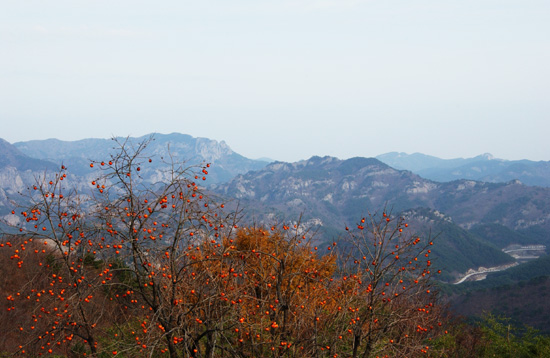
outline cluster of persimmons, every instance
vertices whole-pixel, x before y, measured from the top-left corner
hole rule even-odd
[[[18,209],[13,211],[13,231],[5,233],[0,244],[0,257],[3,266],[12,265],[14,269],[0,280],[1,292],[5,294],[0,320],[11,324],[0,342],[0,349],[21,356],[120,357],[401,357],[430,356],[429,340],[441,333],[440,313],[431,290],[430,244],[407,232],[407,224],[387,213],[368,215],[336,242],[322,245],[299,221],[277,225],[238,226],[238,211],[229,210],[205,192],[200,182],[206,179],[210,164],[191,169],[174,162],[166,163],[167,170],[154,174],[161,179],[156,183],[144,179],[153,159],[144,155],[148,142],[137,144],[120,142],[120,150],[106,161],[91,162],[90,186],[86,188],[69,187],[70,176],[65,167],[51,177],[39,178]]]

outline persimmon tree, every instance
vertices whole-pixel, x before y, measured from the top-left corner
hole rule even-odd
[[[201,167],[184,167],[182,163],[167,162],[165,171],[155,174],[163,179],[157,183],[146,182],[140,175],[142,168],[154,159],[144,156],[149,141],[137,144],[119,141],[117,151],[109,158],[90,162],[90,170],[100,170],[90,183],[93,193],[87,190],[79,191],[67,184],[67,169],[63,166],[58,174],[40,177],[24,198],[25,207],[17,210],[20,217],[17,233],[8,233],[18,244],[10,258],[21,269],[26,263],[21,254],[26,244],[43,245],[43,249],[35,248],[34,252],[43,256],[39,264],[47,273],[51,288],[39,290],[34,285],[38,279],[30,279],[8,298],[11,304],[16,298],[36,301],[38,306],[29,312],[21,312],[14,301],[11,307],[21,315],[30,314],[32,322],[45,321],[43,330],[37,323],[19,327],[22,339],[20,353],[35,353],[29,347],[39,345],[44,354],[60,351],[63,345],[75,346],[75,341],[87,347],[88,354],[94,356],[104,352],[133,354],[148,351],[169,352],[171,356],[176,356],[175,344],[180,342],[174,335],[175,331],[187,334],[181,318],[195,309],[193,304],[178,305],[184,301],[177,295],[192,282],[198,282],[193,271],[200,257],[196,252],[207,238],[213,243],[228,235],[233,223],[230,218],[221,215],[199,186],[199,181],[206,180],[208,164]],[[125,339],[117,339],[125,333],[124,328],[137,317],[140,321],[141,334],[132,334],[135,339],[130,346]],[[108,334],[99,328],[107,327],[114,337],[107,345],[99,346],[99,338]],[[116,311],[116,319],[105,313],[109,309]],[[44,271],[37,269],[36,275],[44,275]],[[8,241],[5,246],[14,246]]]
[[[147,141],[134,148],[127,148],[132,143],[122,143],[120,152],[108,160],[93,163],[101,169],[101,175],[91,183],[97,188],[97,201],[99,209],[92,221],[98,225],[102,240],[110,242],[115,254],[125,264],[117,270],[127,278],[126,282],[116,282],[117,287],[123,286],[135,307],[142,309],[141,335],[135,337],[139,350],[156,349],[162,353],[166,351],[173,357],[177,356],[177,345],[181,346],[186,355],[192,356],[197,349],[198,342],[209,328],[195,330],[198,322],[219,323],[216,313],[217,307],[208,304],[218,292],[211,289],[196,298],[191,295],[203,286],[216,286],[216,280],[204,270],[204,262],[216,261],[221,254],[221,239],[230,235],[235,223],[235,216],[223,214],[223,204],[217,205],[200,189],[199,182],[207,179],[209,164],[194,170],[179,163],[171,162],[165,163],[168,169],[158,175],[165,180],[159,183],[144,182],[140,175],[141,170],[153,159],[143,156]],[[120,346],[112,352],[134,351],[136,345]]]
[[[9,235],[17,245],[10,259],[20,269],[24,269],[26,275],[32,274],[11,297],[14,302],[12,309],[16,315],[30,315],[25,324],[17,327],[24,339],[19,348],[19,352],[40,355],[61,351],[78,340],[87,347],[92,354],[97,353],[97,334],[104,321],[114,322],[115,313],[109,310],[113,307],[104,303],[109,297],[100,287],[102,272],[90,252],[97,240],[97,231],[92,222],[86,219],[88,201],[74,189],[65,190],[67,179],[66,167],[62,166],[59,172],[53,175],[38,178],[35,185],[23,196],[28,208],[20,210],[20,223],[17,235]],[[15,298],[36,303],[24,311],[16,308]],[[3,247],[14,246],[7,241]],[[33,269],[28,265],[38,265]],[[16,215],[15,209],[11,214]]]
[[[342,265],[343,275],[350,282],[341,286],[340,293],[350,312],[354,312],[347,331],[352,339],[349,355],[353,357],[366,357],[383,355],[396,356],[413,356],[418,353],[427,353],[429,348],[426,344],[433,334],[438,334],[441,318],[440,309],[436,305],[436,298],[431,279],[433,272],[430,256],[433,243],[429,238],[424,240],[414,233],[408,232],[408,225],[401,217],[393,217],[384,211],[380,214],[376,213],[361,219],[355,230],[346,228],[349,234],[345,240],[351,248]]]

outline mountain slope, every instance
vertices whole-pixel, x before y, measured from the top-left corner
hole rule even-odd
[[[550,278],[550,256],[546,255],[537,259],[503,271],[488,274],[486,280],[471,282],[466,282],[460,285],[454,285],[443,287],[451,296],[451,308],[456,312],[462,315],[479,317],[489,312],[499,315],[504,315],[524,324],[532,326],[545,332],[550,332],[548,324],[550,320]]]
[[[225,143],[178,134],[163,135],[157,134],[145,151],[145,156],[154,158],[153,162],[141,171],[140,176],[149,181],[159,180],[158,166],[163,160],[188,161],[189,165],[203,161],[212,163],[209,177],[214,176],[217,183],[211,186],[212,192],[230,199],[235,198],[245,208],[247,222],[297,221],[301,218],[307,225],[320,230],[321,236],[327,239],[338,236],[347,225],[352,226],[371,211],[386,209],[394,215],[408,210],[411,223],[419,217],[430,217],[431,227],[420,223],[417,228],[425,236],[431,229],[433,234],[441,233],[440,258],[446,262],[449,275],[481,266],[497,265],[510,261],[509,257],[500,252],[502,242],[480,230],[476,233],[469,232],[469,228],[497,226],[507,232],[508,237],[521,238],[524,243],[541,243],[550,246],[550,188],[524,186],[516,181],[505,183],[489,183],[467,180],[440,183],[423,178],[409,171],[395,169],[374,158],[352,158],[344,161],[331,157],[315,157],[295,163],[276,162],[271,164],[250,160],[233,152]],[[109,159],[109,150],[117,143],[101,139],[88,139],[83,141],[67,142],[55,140],[23,142],[17,144],[20,148],[41,158],[51,158],[69,165],[71,173],[80,173],[72,178],[84,187],[88,187],[90,178],[89,159],[104,160]],[[134,145],[147,137],[129,139],[128,145]],[[438,215],[448,216],[449,220],[435,220]],[[241,172],[229,182],[219,182]],[[26,180],[20,180],[21,187]]]
[[[11,210],[10,198],[15,197],[29,185],[34,182],[35,177],[39,176],[46,171],[52,171],[57,169],[57,165],[47,161],[29,157],[8,142],[0,138],[0,216],[6,216],[7,212]]]
[[[522,234],[521,232],[515,231],[502,225],[492,223],[490,224],[482,224],[474,226],[470,231],[472,233],[480,237],[487,242],[490,242],[501,249],[513,244],[520,245],[525,245],[538,244],[543,242],[535,241],[536,237],[532,237]]]
[[[4,169],[10,167],[20,171],[43,171],[47,169],[51,169],[57,167],[54,163],[28,156],[15,146],[0,138],[0,169]]]
[[[345,223],[353,223],[366,213],[367,209],[382,208],[388,200],[397,212],[411,207],[408,191],[414,198],[415,204],[427,206],[429,199],[424,195],[435,183],[428,182],[409,172],[398,171],[373,158],[354,158],[343,161],[332,157],[312,157],[311,159],[293,163],[275,162],[261,170],[240,175],[228,183],[215,186],[214,190],[220,194],[238,199],[270,206],[284,213],[287,217],[296,218],[303,212],[307,218],[315,218],[321,220],[325,226],[336,225],[343,227]]]
[[[430,232],[435,236],[434,240],[435,244],[432,249],[435,258],[437,258],[434,263],[439,268],[443,270],[442,279],[448,281],[455,281],[458,274],[463,273],[471,268],[500,266],[514,262],[512,257],[504,253],[497,247],[491,243],[485,242],[479,237],[472,233],[460,227],[453,222],[451,217],[445,215],[437,211],[425,208],[418,208],[403,212],[399,215],[404,217],[411,228],[422,235]]]

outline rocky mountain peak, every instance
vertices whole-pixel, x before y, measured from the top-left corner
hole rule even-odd
[[[496,158],[490,153],[484,153],[476,157],[477,159],[484,160],[495,160]]]
[[[234,154],[233,150],[223,141],[219,142],[218,141],[205,138],[197,138],[195,148],[196,153],[207,161],[213,162],[225,156],[228,156]]]

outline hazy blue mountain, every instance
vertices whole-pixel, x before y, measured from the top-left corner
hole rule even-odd
[[[441,159],[436,157],[418,153],[411,154],[393,152],[376,156],[379,160],[397,169],[409,170],[425,178],[441,182],[463,179],[477,180],[488,182],[507,182],[513,180],[518,180],[527,185],[550,187],[550,161],[540,161],[518,160],[512,161],[494,158],[491,154],[485,154],[471,158]]]
[[[49,169],[57,168],[57,165],[51,162],[33,157],[27,155],[13,145],[1,138],[0,139],[0,170],[11,167],[19,171],[42,171]]]
[[[185,134],[174,133],[170,134],[153,134],[135,138],[129,138],[129,145],[135,145],[153,136],[154,140],[149,145],[144,154],[159,159],[153,162],[152,168],[158,167],[162,160],[166,161],[173,160],[180,162],[185,162],[189,165],[195,165],[203,163],[212,163],[208,182],[213,183],[226,181],[231,179],[238,174],[262,168],[268,163],[262,160],[251,160],[233,151],[226,143],[204,138],[196,138]],[[86,139],[75,141],[63,141],[57,139],[35,140],[13,144],[24,153],[35,158],[46,159],[55,162],[63,162],[70,166],[73,173],[85,175],[91,159],[98,160],[108,160],[113,150],[118,145],[111,139]],[[119,142],[124,142],[126,138],[117,138]]]
[[[379,155],[376,158],[385,163],[397,169],[408,170],[415,172],[432,168],[453,168],[458,167],[472,163],[482,161],[496,160],[499,161],[499,159],[495,159],[491,154],[487,153],[471,158],[466,158],[442,159],[434,156],[418,153],[409,154],[402,152],[392,152]]]
[[[255,159],[255,160],[268,163],[275,162],[276,160],[270,158],[264,157],[259,158]]]

